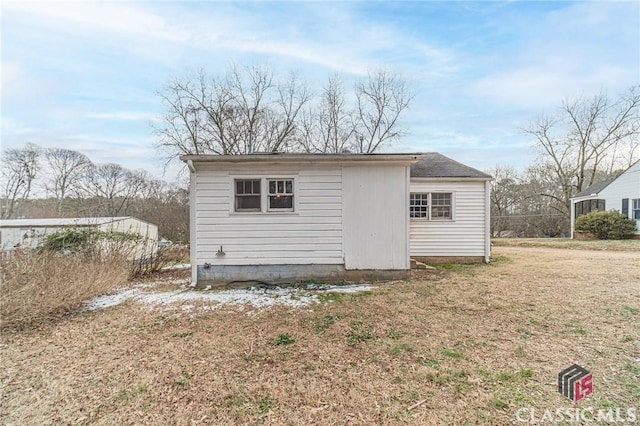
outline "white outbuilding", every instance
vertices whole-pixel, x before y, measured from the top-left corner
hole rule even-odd
[[[424,194],[420,210],[429,209],[428,217],[415,217],[416,207],[409,197],[414,190],[411,166],[430,156],[421,154],[267,154],[244,155],[188,155],[180,157],[190,169],[190,203],[192,283],[201,286],[248,281],[292,281],[305,279],[336,280],[406,278],[410,271],[410,255],[429,245],[414,243],[413,238],[431,238],[448,260],[462,253],[468,262],[472,258],[488,261],[488,200],[486,196],[488,176],[450,178],[450,186],[437,186],[444,182],[424,180],[415,187],[416,193]],[[437,230],[447,226],[460,250],[449,251]],[[428,221],[426,232],[417,230]],[[479,211],[480,218],[468,219]],[[464,212],[468,207],[473,210],[469,215]],[[450,227],[457,222],[461,227]],[[447,217],[447,205],[451,214]]]
[[[153,256],[157,250],[158,230],[157,226],[133,217],[85,217],[81,218],[51,218],[29,219],[12,219],[0,220],[0,247],[2,251],[11,251],[19,248],[24,249],[36,248],[44,239],[48,235],[69,229],[90,229],[105,232],[113,232],[133,234],[137,237],[137,244],[132,251],[131,256],[137,259]]]

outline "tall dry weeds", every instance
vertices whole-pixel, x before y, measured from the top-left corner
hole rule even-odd
[[[130,264],[120,256],[114,255],[99,256],[83,255],[63,255],[45,251],[26,251],[0,261],[1,288],[0,293],[0,328],[26,326],[58,317],[79,308],[84,300],[107,292],[126,283],[130,272]]]

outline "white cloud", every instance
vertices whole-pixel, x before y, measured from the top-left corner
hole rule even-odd
[[[149,13],[134,4],[121,2],[82,2],[78,1],[62,2],[55,1],[45,2],[37,2],[26,1],[22,2],[7,2],[5,6],[5,12],[27,15],[34,19],[38,19],[38,26],[65,28],[69,31],[80,30],[90,37],[92,33],[103,32],[124,36],[138,37],[142,36],[171,41],[184,41],[188,39],[188,34],[171,27],[167,24],[166,20],[155,14]]]
[[[89,112],[84,114],[84,117],[90,119],[114,121],[153,121],[158,119],[158,115],[148,112],[120,111],[114,112]]]
[[[602,3],[587,2],[568,5],[547,14],[537,27],[526,31],[527,36],[514,45],[513,51],[501,51],[502,58],[496,58],[496,67],[489,69],[488,73],[470,86],[473,94],[508,105],[539,109],[554,105],[568,97],[594,94],[602,89],[613,92],[619,92],[640,81],[640,30],[637,19],[640,6],[636,3]]]

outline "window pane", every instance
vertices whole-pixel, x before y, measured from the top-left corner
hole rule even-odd
[[[292,182],[291,180],[288,180],[284,182],[286,183],[285,187],[285,193],[290,194],[292,194],[293,193]]]
[[[238,179],[240,180],[236,180],[236,195],[253,194],[260,194],[260,180],[242,180]]]
[[[275,194],[276,192],[276,181],[271,180],[270,182],[269,180],[269,193],[271,194]]]
[[[451,194],[449,193],[433,193],[432,196],[432,202],[433,206],[447,206],[451,205]]]
[[[451,211],[450,207],[432,207],[432,219],[447,219],[451,218]]]
[[[293,209],[293,196],[284,196],[269,196],[269,207],[272,209]]]
[[[410,210],[410,217],[415,218],[423,218],[427,217],[427,207],[411,207]]]
[[[260,195],[251,195],[249,196],[242,196],[236,197],[236,210],[253,210],[260,211]]]
[[[281,194],[284,193],[284,181],[277,181],[277,193]]]

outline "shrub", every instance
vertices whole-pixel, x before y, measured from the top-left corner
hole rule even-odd
[[[116,232],[107,232],[90,229],[74,228],[71,228],[46,235],[39,247],[42,250],[67,253],[81,253],[100,254],[106,251],[117,251],[124,255],[130,255],[134,249],[136,244],[143,243],[143,238],[139,235],[130,233]]]
[[[623,239],[633,233],[636,229],[636,224],[635,220],[630,219],[616,211],[593,211],[577,218],[574,228],[578,231],[590,233],[599,239]]]
[[[11,257],[0,260],[0,280],[2,284],[0,295],[0,327],[21,327],[55,318],[81,307],[83,301],[108,292],[127,283],[130,267],[129,262],[117,255],[95,256],[80,253],[63,255],[51,251],[31,250],[32,251],[15,252]]]
[[[111,231],[100,231],[92,229],[70,228],[46,235],[38,248],[43,252],[49,252],[65,254],[73,254],[96,257],[120,257],[129,261],[129,276],[132,278],[159,271],[169,262],[159,253],[151,254],[148,246],[149,240],[137,234]]]

